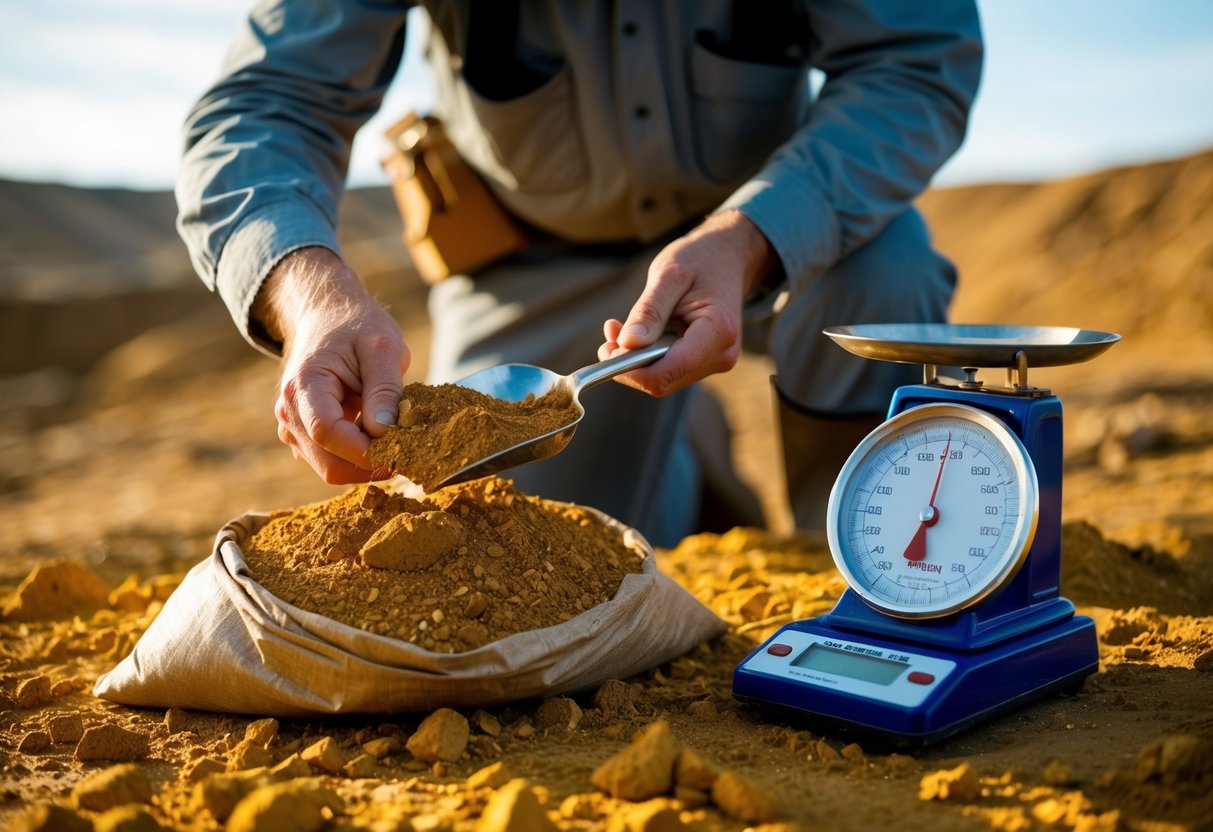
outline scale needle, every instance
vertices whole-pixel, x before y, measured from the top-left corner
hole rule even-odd
[[[923,561],[926,556],[926,541],[927,529],[935,525],[939,520],[940,515],[935,506],[935,502],[950,447],[951,434],[949,433],[941,458],[933,488],[928,505],[919,513],[920,524],[904,552],[904,558],[909,561]]]

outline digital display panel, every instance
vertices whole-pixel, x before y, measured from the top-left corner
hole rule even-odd
[[[792,666],[828,673],[882,685],[888,685],[895,681],[909,665],[905,663],[892,661],[887,659],[826,647],[815,643],[793,661]]]

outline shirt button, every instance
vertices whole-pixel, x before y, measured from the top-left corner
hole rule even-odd
[[[641,105],[635,108],[633,112],[634,116],[638,119],[647,119],[650,114],[650,110],[647,106]]]
[[[637,33],[638,29],[637,25],[631,21],[627,21],[622,26],[622,31],[624,35],[629,37],[633,36]]]

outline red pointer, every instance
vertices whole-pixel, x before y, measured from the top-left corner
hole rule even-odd
[[[937,475],[928,505],[920,513],[920,525],[905,550],[904,556],[907,561],[920,561],[926,558],[926,537],[927,529],[938,523],[940,515],[934,505],[941,480],[944,466],[950,446],[950,432],[941,458]]]

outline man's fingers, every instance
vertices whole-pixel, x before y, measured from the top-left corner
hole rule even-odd
[[[343,405],[345,393],[342,383],[331,374],[318,370],[305,370],[293,379],[284,382],[282,396],[288,427],[302,447],[312,443],[324,451],[361,468],[365,468],[369,439],[355,423],[347,419]]]
[[[679,277],[677,267],[672,265],[659,265],[658,261],[654,261],[645,287],[640,296],[632,307],[615,340],[625,349],[636,349],[649,345],[660,336],[686,290],[684,283]]]
[[[386,431],[387,427],[396,423],[399,404],[403,391],[402,377],[409,363],[409,354],[400,337],[380,332],[360,340],[355,346],[356,356],[362,381],[361,393],[364,430],[372,436],[380,436]]]
[[[708,319],[700,319],[692,323],[662,358],[653,364],[616,377],[615,380],[653,396],[659,397],[671,394],[715,373],[726,371],[735,365],[739,351],[736,345],[731,348],[723,347],[721,335]],[[714,362],[704,363],[704,356],[718,356]]]

